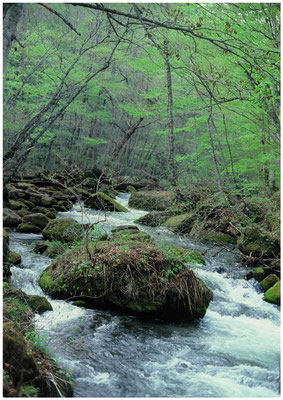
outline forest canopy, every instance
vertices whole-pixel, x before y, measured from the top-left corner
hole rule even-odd
[[[279,189],[280,142],[280,3],[215,3],[157,4],[38,3],[19,4],[9,3],[4,8],[4,83],[3,87],[4,159],[4,174],[23,172],[98,167],[111,173],[138,179],[144,176],[153,177],[165,185],[211,184],[238,194],[268,193]]]

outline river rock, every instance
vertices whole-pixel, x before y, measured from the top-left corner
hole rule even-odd
[[[149,240],[141,241],[138,235],[146,233],[136,231],[130,235],[125,229],[114,233],[109,242],[98,242],[89,246],[91,258],[87,255],[85,247],[77,248],[56,259],[41,275],[39,283],[43,290],[56,298],[70,298],[85,301],[88,307],[106,308],[137,315],[173,320],[182,320],[191,321],[204,316],[207,308],[213,296],[211,291],[203,283],[180,259],[167,254],[156,248]],[[122,235],[127,234],[126,240],[119,242],[116,235]]]
[[[270,234],[256,226],[247,226],[244,230],[239,238],[237,242],[237,246],[242,253],[256,257],[274,257],[274,255],[278,254],[280,247],[278,241],[270,237]]]
[[[42,229],[39,227],[33,224],[26,222],[24,222],[19,225],[16,230],[21,233],[40,233]]]
[[[10,228],[16,227],[20,224],[21,220],[20,216],[18,214],[11,210],[7,208],[3,208],[3,226],[6,227],[12,227]]]
[[[280,305],[280,282],[282,281],[278,281],[270,288],[265,292],[265,299],[267,302],[275,304]]]
[[[266,277],[260,282],[260,285],[264,292],[265,291],[266,291],[274,285],[279,279],[275,274],[271,274]]]
[[[175,196],[174,193],[167,191],[138,191],[132,192],[129,201],[129,207],[132,207],[138,209],[153,211],[164,211],[173,204]]]
[[[45,214],[41,213],[35,213],[27,215],[23,219],[23,223],[29,223],[34,225],[42,229],[44,229],[47,225],[49,221],[49,219]]]
[[[124,212],[128,212],[128,210],[117,202],[105,194],[105,193],[99,192],[96,194],[92,195],[84,201],[84,206],[104,211],[113,211]]]
[[[61,218],[49,221],[48,225],[43,229],[42,234],[45,240],[55,241],[59,241],[63,243],[72,243],[82,239],[83,231],[81,226],[78,222],[71,218]]]
[[[15,252],[10,250],[8,258],[8,261],[10,264],[17,265],[21,264],[22,260],[21,255]]]

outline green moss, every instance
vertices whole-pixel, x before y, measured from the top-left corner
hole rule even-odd
[[[260,282],[260,285],[264,292],[265,291],[266,291],[274,285],[280,279],[274,274],[270,274]]]
[[[11,251],[9,253],[8,262],[14,265],[18,265],[21,264],[22,260],[21,255],[18,254],[18,253]]]
[[[74,300],[72,304],[78,307],[86,307],[86,302],[82,300],[76,300],[75,302]]]
[[[47,248],[44,252],[43,254],[48,257],[53,258],[54,258],[64,253],[68,248],[67,244],[57,241],[48,241],[44,243],[46,243],[48,247]]]
[[[131,193],[132,192],[136,192],[137,191],[132,185],[128,185],[126,188],[126,191]]]
[[[243,253],[248,255],[251,254],[254,256],[273,256],[278,253],[279,249],[279,245],[277,241],[272,238],[269,233],[263,230],[256,226],[248,226],[242,233],[241,237],[238,239],[237,246]]]
[[[202,240],[205,240],[217,242],[223,242],[231,244],[235,244],[237,243],[237,239],[227,234],[220,232],[215,232],[203,230],[198,234],[198,238]]]
[[[190,263],[192,267],[195,264],[205,265],[205,262],[203,256],[199,252],[191,250],[185,249],[179,246],[162,246],[161,248],[164,254],[168,257],[175,258],[182,261],[182,262],[189,263]]]
[[[108,211],[127,212],[129,212],[129,210],[121,205],[117,202],[105,194],[106,193],[99,192],[96,194],[92,195],[88,198],[85,201],[84,205],[91,208]]]
[[[75,242],[81,239],[83,235],[83,231],[81,226],[78,222],[71,218],[61,218],[59,219],[51,220],[42,232],[43,238],[52,241],[59,241],[63,243],[70,243]]]
[[[153,312],[157,310],[157,308],[155,306],[151,305],[132,305],[128,307],[133,311],[140,312],[148,312],[146,311]]]
[[[265,299],[267,302],[275,304],[280,305],[280,281],[278,281],[269,289],[265,292]]]
[[[10,208],[13,210],[19,210],[23,208],[26,208],[26,206],[22,201],[16,200],[10,200]]]
[[[262,267],[258,267],[254,269],[253,268],[252,275],[253,273],[253,278],[259,282],[260,282],[264,279],[265,275],[264,269]]]
[[[58,282],[54,282],[56,281],[52,278],[52,274],[49,266],[46,270],[44,270],[40,276],[39,283],[39,285],[44,292],[47,293],[51,293],[57,290],[58,290],[59,287]]]
[[[164,211],[171,206],[175,199],[174,193],[167,191],[143,191],[137,192],[132,192],[129,201],[129,206],[138,209],[154,211]]]
[[[177,232],[178,231],[180,226],[184,221],[189,219],[192,217],[192,213],[185,213],[187,214],[183,214],[175,216],[174,216],[168,219],[163,225],[175,232]]]
[[[22,223],[16,228],[17,232],[24,233],[40,233],[42,229],[41,228],[30,223]]]
[[[27,302],[28,304],[34,312],[42,313],[46,311],[52,311],[52,307],[51,305],[45,297],[36,295],[29,295],[27,299]]]
[[[127,230],[121,230],[123,231],[114,232],[110,238],[111,242],[120,243],[132,241],[140,242],[145,243],[149,243],[154,244],[154,239],[148,234],[144,232],[140,232],[139,230],[135,230],[131,231]]]

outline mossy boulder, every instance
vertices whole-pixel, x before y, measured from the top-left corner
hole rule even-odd
[[[33,224],[27,222],[23,222],[16,228],[17,232],[24,233],[40,233],[42,229],[39,227]]]
[[[3,208],[3,226],[5,227],[9,227],[13,228],[18,226],[21,222],[21,219],[19,215],[13,211],[7,208]]]
[[[153,227],[157,227],[162,225],[164,223],[170,218],[178,214],[178,211],[177,213],[173,211],[165,211],[161,212],[155,211],[157,212],[152,212],[145,215],[141,217],[134,221],[134,222],[138,224],[145,225]]]
[[[263,268],[262,267],[258,267],[254,269],[253,269],[252,273],[252,277],[259,282],[261,282],[265,277],[265,272]]]
[[[9,254],[8,258],[8,262],[14,265],[18,265],[21,264],[22,260],[21,255],[13,251],[10,251]]]
[[[265,292],[265,299],[267,302],[275,304],[280,305],[280,284],[281,281],[278,281],[270,288]]]
[[[228,234],[221,232],[216,232],[209,229],[204,229],[202,230],[197,232],[197,237],[201,240],[213,242],[222,242],[230,244],[235,244],[236,246],[237,240],[235,237],[233,237]],[[192,229],[191,234],[194,234],[194,229]]]
[[[239,238],[237,242],[237,246],[241,252],[248,255],[252,255],[256,257],[260,257],[264,256],[266,257],[270,257],[274,256],[279,253],[280,247],[278,241],[273,239],[268,232],[265,231],[256,226],[247,226],[244,230]]]
[[[27,208],[24,202],[19,200],[10,200],[10,208],[13,210],[19,210],[23,208]]]
[[[279,279],[275,274],[271,274],[266,277],[260,282],[260,285],[264,292],[265,291],[266,291],[272,287]]]
[[[30,212],[29,209],[27,207],[23,207],[25,208],[22,208],[18,210],[17,209],[17,214],[21,217],[23,217],[29,214],[31,214],[31,210]]]
[[[44,207],[51,207],[55,205],[56,204],[56,200],[53,198],[49,196],[42,196],[40,201],[40,205]]]
[[[48,244],[46,242],[42,243],[36,244],[34,248],[33,247],[33,252],[39,254],[43,254],[46,249],[48,248]]]
[[[183,223],[184,226],[184,222],[190,220],[191,222],[193,213],[185,213],[187,214],[183,214],[175,216],[174,216],[166,220],[166,221],[163,225],[169,229],[175,232],[180,232],[180,230]]]
[[[124,207],[104,193],[100,192],[96,194],[92,195],[88,198],[85,200],[84,205],[87,207],[100,210],[107,211],[128,212],[127,208]]]
[[[69,200],[60,200],[55,204],[53,206],[56,211],[67,211],[73,208],[73,203]]]
[[[6,230],[4,228],[3,230],[3,260],[4,262],[8,261],[9,253],[10,253],[9,244],[9,236]]]
[[[27,215],[23,219],[23,223],[29,223],[34,225],[42,229],[44,229],[47,225],[49,221],[49,219],[45,214],[41,213],[35,213]]]
[[[68,248],[66,244],[59,241],[53,241],[49,242],[46,242],[44,243],[48,246],[47,247],[43,254],[48,257],[53,258],[63,254]]]
[[[176,258],[180,257],[180,260],[185,263],[189,263],[190,267],[198,265],[205,265],[205,261],[202,255],[202,254],[197,251],[186,249],[179,246],[163,246],[162,248],[163,252],[168,253],[172,252],[172,256],[175,256]]]
[[[212,293],[180,259],[172,254],[166,254],[147,241],[138,240],[137,236],[143,232],[128,232],[126,239],[118,243],[115,234],[123,235],[123,230],[114,233],[108,242],[93,243],[89,248],[91,255],[90,259],[83,246],[75,248],[56,259],[40,276],[39,284],[45,292],[56,298],[65,298],[84,301],[87,307],[96,308],[105,308],[137,315],[173,320],[182,320],[191,321],[204,316],[209,303],[213,297]]]
[[[71,218],[59,218],[54,220],[49,221],[48,225],[44,229],[42,232],[43,238],[46,240],[55,241],[59,241],[63,243],[71,243],[82,239],[83,231],[81,226],[78,222]]]
[[[174,193],[167,191],[138,191],[132,192],[129,201],[129,207],[145,210],[154,211],[164,211],[172,205],[174,201],[175,197]]]

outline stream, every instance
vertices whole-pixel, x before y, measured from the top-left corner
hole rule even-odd
[[[158,320],[150,321],[106,311],[83,309],[75,306],[70,302],[48,299],[52,305],[53,309],[35,317],[35,326],[45,345],[57,361],[58,365],[70,371],[74,380],[74,397],[81,397],[278,397],[280,388],[280,307],[264,302],[262,293],[257,282],[244,280],[247,271],[237,264],[235,255],[226,251],[217,252],[218,248],[207,245],[186,236],[179,237],[162,228],[152,228],[138,225],[140,229],[149,233],[160,243],[177,245],[205,253],[206,266],[196,270],[196,274],[213,290],[214,297],[204,318],[194,323],[166,323]],[[44,295],[37,283],[40,273],[53,261],[49,258],[32,252],[35,244],[43,241],[41,234],[25,234],[10,232],[10,249],[22,255],[22,267],[12,267],[11,284],[29,294]],[[58,213],[58,217],[71,217],[82,223],[101,221],[99,224],[108,234],[114,226],[131,224],[146,212],[129,208],[129,213],[108,212],[106,218],[103,212],[84,208],[82,204],[76,204],[71,211]],[[115,199],[121,204],[127,207],[129,194],[121,194]]]

